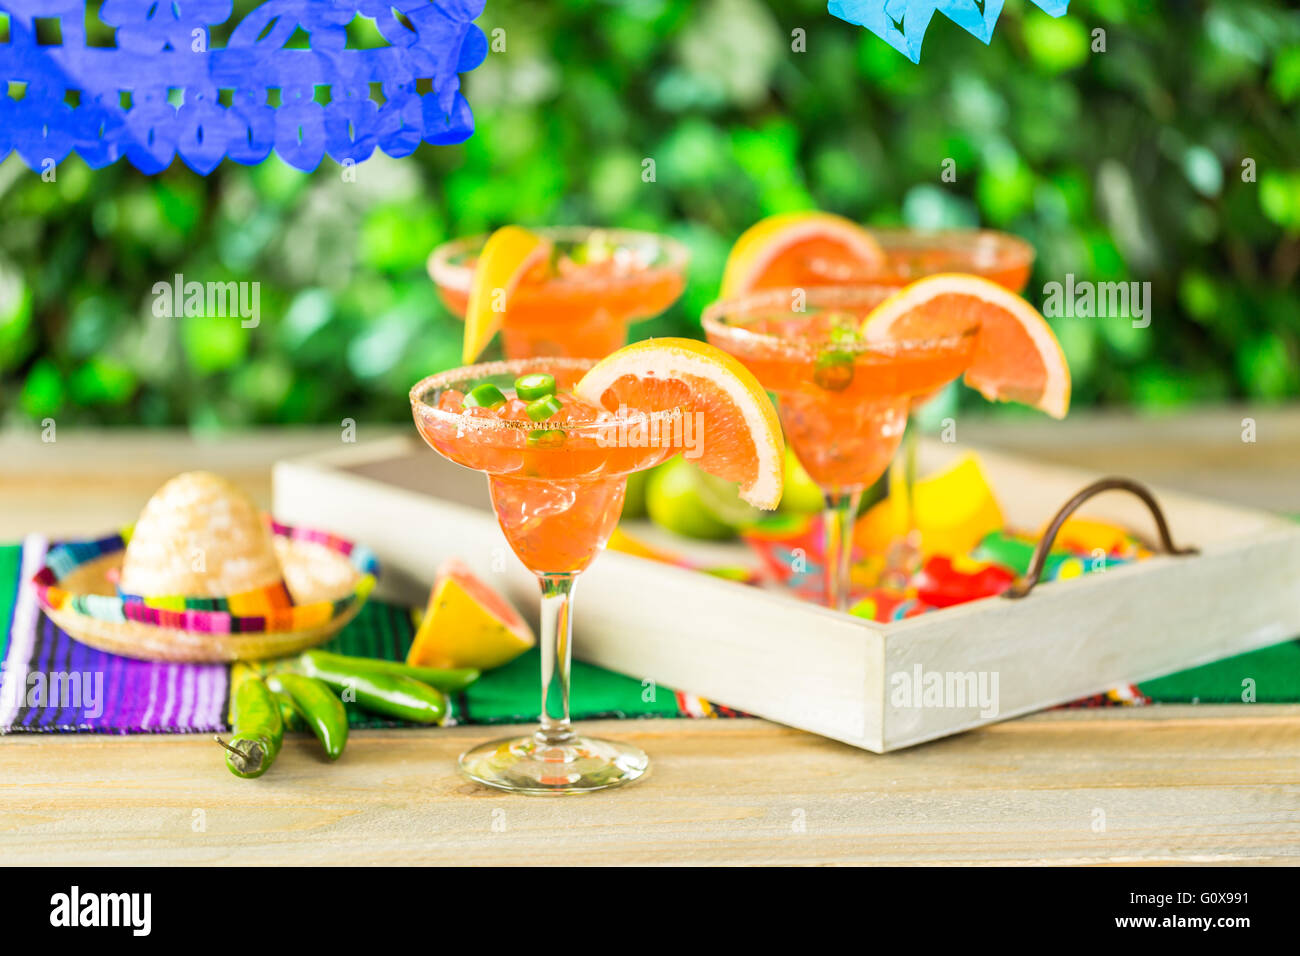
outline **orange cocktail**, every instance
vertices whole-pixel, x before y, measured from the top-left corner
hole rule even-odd
[[[1027,284],[1036,254],[1030,243],[1007,233],[981,229],[928,230],[905,228],[874,228],[869,231],[884,254],[884,261],[870,265],[830,255],[811,255],[806,262],[807,272],[802,280],[822,284],[853,284],[866,283],[902,286],[924,277],[944,273],[961,273],[981,276],[1019,294]],[[908,428],[905,448],[896,460],[906,532],[886,556],[886,574],[893,579],[906,579],[920,564],[922,543],[914,506],[917,471],[917,428]],[[934,396],[925,393],[913,399],[913,411]]]
[[[674,303],[683,292],[688,256],[685,246],[664,236],[630,230],[559,227],[534,231],[551,243],[552,253],[528,272],[509,296],[501,331],[506,359],[544,356],[601,358],[625,344],[629,323],[658,315]],[[445,304],[462,319],[467,309],[478,255],[488,237],[481,236],[451,241],[433,250],[428,269]]]
[[[1035,257],[1033,246],[1014,235],[991,230],[973,229],[928,230],[901,227],[873,228],[866,230],[880,254],[867,261],[852,254],[852,250],[837,242],[808,242],[785,257],[778,270],[770,270],[755,287],[789,287],[803,285],[885,285],[901,287],[924,277],[944,273],[958,273],[981,276],[1019,294],[1027,284]],[[922,544],[913,504],[916,478],[917,428],[908,428],[904,452],[895,459],[895,467],[900,470],[901,504],[906,532],[886,556],[886,574],[893,579],[905,579],[919,566]],[[914,410],[934,395],[921,393],[911,403]]]
[[[415,424],[428,444],[452,462],[487,473],[492,502],[505,537],[523,564],[536,574],[576,573],[585,569],[607,540],[621,514],[627,474],[657,465],[677,451],[668,442],[656,447],[620,447],[611,437],[617,428],[607,411],[577,399],[568,391],[594,362],[582,359],[539,359],[480,364],[435,376],[415,386],[427,397],[415,406]],[[555,378],[559,411],[541,422],[528,417],[528,402],[516,396],[512,382],[523,375],[545,373]],[[500,388],[506,404],[494,409],[464,406],[467,395],[486,383]]]
[[[903,436],[912,399],[935,391],[961,375],[973,361],[978,325],[939,336],[869,344],[861,335],[863,319],[895,290],[888,286],[859,286],[764,291],[711,305],[704,315],[704,327],[709,341],[741,360],[776,398],[785,436],[802,465],[825,494],[827,604],[845,610],[850,599],[849,577],[853,523],[863,491],[885,472]]]
[[[571,595],[576,579],[605,545],[620,516],[628,474],[659,464],[682,448],[674,442],[682,410],[675,408],[648,412],[607,410],[573,395],[572,388],[595,363],[591,360],[550,358],[488,363],[457,369],[423,380],[410,391],[415,424],[427,443],[450,461],[487,473],[493,508],[510,547],[541,583],[542,723],[535,735],[478,746],[461,756],[461,769],[472,779],[498,788],[527,793],[566,793],[602,789],[638,779],[649,765],[645,754],[631,745],[577,736],[568,718]],[[656,439],[645,443],[619,440],[631,426]]]

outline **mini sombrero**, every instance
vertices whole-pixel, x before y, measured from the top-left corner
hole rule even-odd
[[[44,567],[31,579],[39,602],[51,620],[77,640],[104,651],[143,659],[210,662],[257,659],[293,653],[325,641],[356,616],[375,584],[378,565],[370,550],[324,532],[282,525],[260,514],[252,500],[230,481],[207,472],[188,472],[170,480],[150,499],[137,523],[116,534],[92,540],[62,543],[50,549]]]

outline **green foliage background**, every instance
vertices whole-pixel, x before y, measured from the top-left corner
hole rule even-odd
[[[480,25],[504,30],[505,44],[465,83],[479,130],[462,148],[423,148],[410,160],[373,159],[346,183],[332,160],[305,176],[274,160],[252,169],[227,163],[205,180],[177,163],[163,176],[144,178],[124,163],[96,173],[70,157],[47,184],[12,156],[0,166],[0,422],[191,424],[198,427],[406,418],[406,388],[421,375],[456,363],[460,328],[436,299],[423,268],[438,241],[504,224],[594,223],[663,230],[689,243],[694,255],[689,292],[668,315],[638,328],[646,334],[698,334],[698,314],[715,293],[728,246],[748,224],[768,213],[817,205],[871,223],[997,227],[1024,235],[1040,252],[1029,296],[1071,272],[1081,279],[1151,281],[1153,322],[1143,331],[1123,320],[1065,319],[1055,323],[1075,373],[1076,404],[1175,405],[1200,401],[1280,400],[1300,394],[1300,9],[1282,0],[1191,1],[1075,0],[1067,17],[1053,20],[1027,3],[1009,0],[991,46],[985,47],[940,16],[932,21],[918,67],[869,33],[828,16],[822,0],[628,0],[621,2],[490,0]],[[157,319],[150,310],[151,287],[181,272],[187,280],[260,281],[262,322],[254,331],[222,317]],[[645,157],[656,160],[656,182],[641,181]],[[939,178],[947,158],[956,161],[956,183]],[[794,30],[805,30],[806,53],[791,50]],[[1105,53],[1092,52],[1097,29],[1104,30]]]

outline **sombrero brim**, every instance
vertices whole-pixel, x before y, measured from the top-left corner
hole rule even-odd
[[[49,619],[78,641],[110,653],[147,660],[199,662],[225,662],[262,659],[295,653],[327,641],[358,614],[374,585],[378,565],[368,550],[323,533],[273,524],[274,542],[295,607],[266,616],[237,616],[225,611],[157,609],[122,600],[113,582],[125,554],[125,542],[120,535],[60,545],[50,551],[45,567],[32,579],[39,602]]]

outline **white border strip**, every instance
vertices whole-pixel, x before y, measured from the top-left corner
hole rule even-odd
[[[27,668],[34,645],[39,618],[39,608],[35,592],[30,581],[43,565],[48,548],[48,541],[44,536],[33,534],[26,537],[22,544],[21,568],[5,665],[4,691],[0,696],[0,733],[9,731],[25,698]]]

